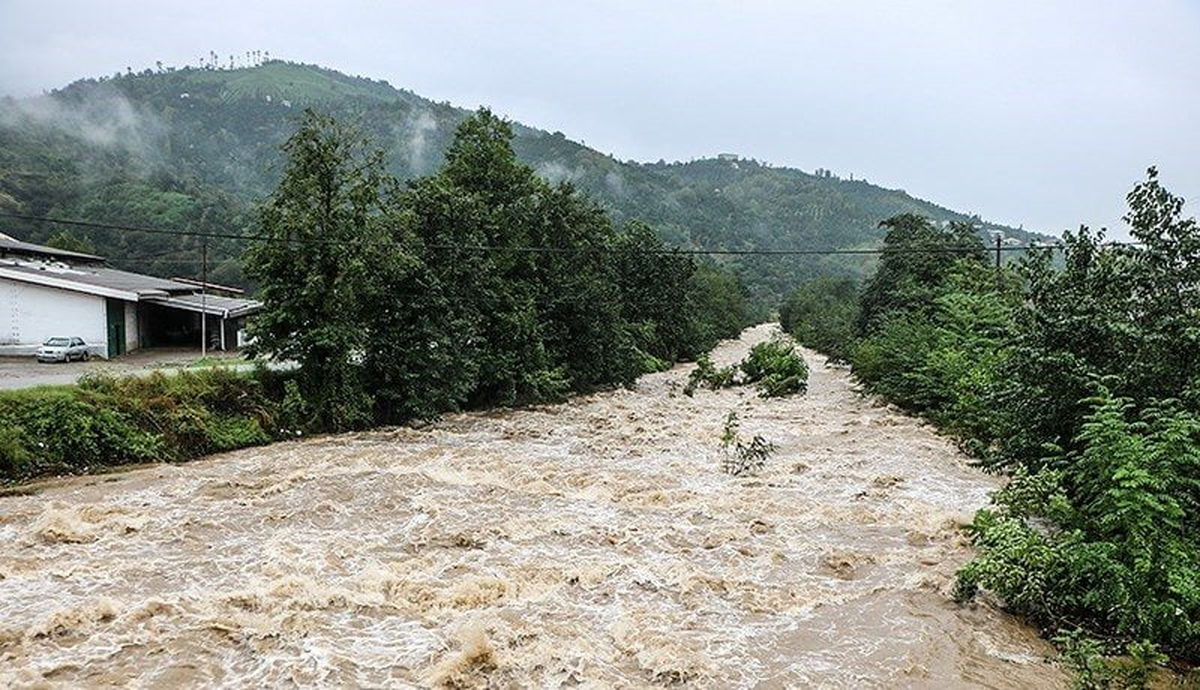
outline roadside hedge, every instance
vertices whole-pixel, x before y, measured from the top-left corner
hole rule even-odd
[[[145,376],[86,375],[77,385],[42,387],[0,393],[0,482],[22,481],[36,476],[92,471],[99,467],[151,461],[181,461],[207,454],[270,442],[287,433],[281,402],[289,374],[262,369],[246,372],[217,368],[166,375],[158,372]]]

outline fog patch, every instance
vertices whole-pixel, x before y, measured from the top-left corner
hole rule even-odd
[[[582,171],[577,168],[570,168],[560,162],[554,161],[546,161],[538,165],[536,169],[537,174],[551,183],[556,184],[567,182],[575,182],[583,177]]]
[[[406,124],[407,136],[405,143],[407,148],[409,169],[413,175],[421,175],[432,170],[434,166],[429,158],[429,146],[428,135],[438,129],[438,124],[436,120],[429,112],[422,110],[411,116]]]
[[[136,106],[121,94],[108,90],[91,92],[82,98],[66,98],[60,95],[48,95],[9,101],[0,106],[0,126],[8,128],[37,127],[47,128],[99,148],[123,150],[147,159],[157,157],[167,133],[167,128],[158,116]]]
[[[608,190],[614,197],[621,198],[625,197],[627,193],[624,177],[620,173],[615,170],[611,170],[606,174],[604,179],[605,185]]]

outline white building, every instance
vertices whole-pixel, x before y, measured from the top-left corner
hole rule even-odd
[[[205,314],[205,325],[211,349],[235,349],[247,316],[261,310],[261,304],[253,300],[213,294],[201,285],[117,270],[104,266],[104,258],[22,242],[0,233],[0,354],[30,354],[50,336],[81,336],[95,355],[111,357],[149,346],[201,346],[201,314]]]

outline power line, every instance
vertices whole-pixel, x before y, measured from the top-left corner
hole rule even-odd
[[[921,247],[814,249],[708,249],[698,248],[626,249],[599,245],[590,247],[516,246],[436,244],[424,244],[425,249],[463,251],[488,251],[524,253],[582,253],[589,252],[623,254],[685,255],[766,256],[876,255],[906,253],[928,253],[967,254],[979,252],[981,247]],[[295,238],[267,237],[242,233],[206,232],[136,226],[71,219],[0,212],[0,218],[6,218],[97,229],[177,236],[192,236],[207,239],[222,239],[309,244],[370,244],[367,240],[347,241],[318,238]],[[1062,244],[1005,246],[989,249],[985,251],[1013,252],[1043,249],[1062,249]],[[1133,242],[1108,242],[1104,246],[1116,247],[1141,245]]]

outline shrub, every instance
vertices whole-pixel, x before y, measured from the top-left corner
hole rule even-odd
[[[25,465],[30,460],[30,455],[26,447],[28,441],[23,427],[14,425],[10,426],[0,426],[0,478],[11,476],[22,476],[25,472]]]
[[[708,355],[704,354],[697,358],[696,366],[690,374],[688,381],[684,389],[685,394],[692,396],[698,387],[702,386],[712,390],[716,390],[732,386],[736,383],[735,377],[737,372],[737,366],[730,366],[718,368],[714,365]]]
[[[1112,647],[1145,639],[1182,658],[1200,658],[1200,551],[1196,526],[1200,521],[1200,483],[1196,478],[1200,463],[1200,420],[1190,414],[1166,409],[1146,409],[1135,422],[1128,419],[1134,408],[1128,400],[1100,397],[1081,430],[1082,454],[1069,463],[1070,471],[1044,469],[1033,475],[1018,471],[1011,484],[994,497],[995,508],[980,511],[969,530],[981,553],[959,572],[959,598],[970,598],[979,587],[993,591],[1011,608],[1052,630],[1070,622],[1089,636],[1109,640]],[[1068,467],[1067,457],[1049,458],[1047,465]]]
[[[1062,650],[1062,661],[1074,673],[1073,687],[1079,690],[1096,690],[1145,688],[1155,670],[1164,665],[1169,660],[1150,642],[1137,642],[1126,645],[1122,657],[1106,657],[1107,651],[1101,642],[1087,636],[1077,629],[1055,636],[1054,641]]]
[[[739,421],[736,411],[730,411],[726,417],[721,438],[722,459],[721,467],[723,472],[738,477],[756,473],[764,467],[766,461],[775,451],[775,446],[760,435],[756,435],[748,442],[743,442],[738,433]]]
[[[24,479],[39,474],[86,471],[92,468],[131,462],[184,460],[208,453],[268,442],[274,438],[279,406],[265,396],[259,371],[248,375],[218,368],[169,376],[157,372],[143,377],[85,376],[77,386],[38,388],[0,394],[0,480]]]
[[[638,349],[638,355],[640,362],[639,369],[641,374],[657,373],[669,370],[673,367],[673,363],[642,351]]]
[[[744,383],[756,383],[762,397],[779,397],[807,391],[808,367],[802,355],[798,352],[794,342],[790,338],[777,336],[754,345],[746,358],[738,365],[744,377]]]
[[[761,397],[775,397],[807,392],[808,369],[807,364],[791,339],[784,336],[776,336],[755,344],[745,359],[733,365],[717,368],[706,354],[698,358],[696,367],[691,373],[684,391],[689,397],[701,386],[713,390],[740,385],[757,384]]]

